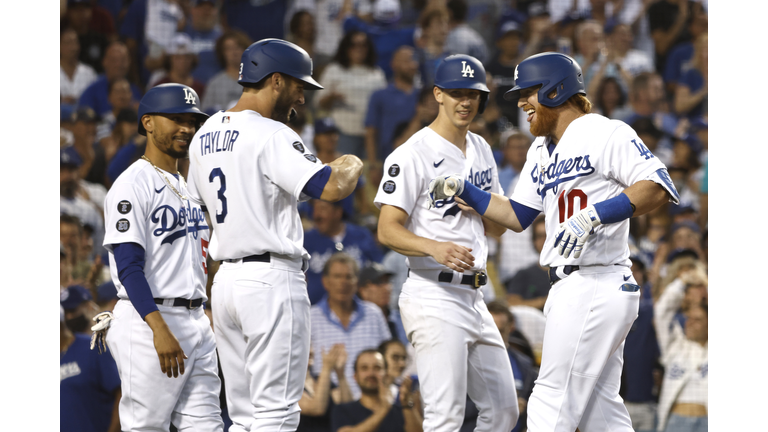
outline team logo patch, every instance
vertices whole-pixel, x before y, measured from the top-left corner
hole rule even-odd
[[[222,121],[223,125],[225,123],[230,123],[230,116],[224,116],[222,117]]]
[[[397,164],[393,164],[393,165],[389,167],[388,172],[389,176],[394,177],[398,176],[400,172],[400,168]]]
[[[130,212],[132,209],[132,205],[129,201],[125,200],[118,202],[117,208],[118,212],[122,214],[126,214]]]
[[[382,188],[385,193],[389,194],[393,193],[396,189],[396,185],[394,181],[390,180],[388,180],[383,184]]]
[[[462,69],[461,74],[462,72],[462,77],[469,77],[474,78],[474,71],[469,64],[468,66],[466,61],[462,61]]]
[[[311,154],[305,154],[304,157],[308,160],[314,163],[318,161],[317,157]]]
[[[298,141],[297,141],[292,144],[293,148],[300,152],[300,153],[304,153],[305,149],[302,143]]]
[[[116,225],[116,228],[118,232],[125,232],[129,230],[130,226],[130,222],[126,219],[119,219]]]

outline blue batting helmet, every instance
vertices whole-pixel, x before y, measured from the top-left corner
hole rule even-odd
[[[546,52],[529,57],[521,62],[515,69],[515,86],[504,94],[504,99],[511,101],[518,102],[520,90],[540,85],[542,86],[538,93],[538,100],[540,104],[549,107],[555,107],[564,103],[572,96],[576,94],[586,94],[584,80],[580,66],[573,58],[560,53]],[[554,90],[557,94],[552,100],[548,96]]]
[[[172,83],[158,85],[152,88],[144,95],[140,102],[138,110],[138,130],[140,134],[146,136],[146,132],[141,120],[144,115],[151,114],[178,114],[189,113],[194,114],[199,118],[200,122],[204,122],[209,116],[198,109],[200,100],[197,94],[192,88],[185,85]]]
[[[276,72],[288,75],[305,83],[306,89],[313,90],[324,89],[321,85],[312,78],[313,65],[311,57],[304,49],[290,42],[274,38],[268,38],[254,43],[247,48],[242,55],[238,83],[257,83],[269,75]]]
[[[437,67],[435,75],[434,85],[442,89],[472,89],[481,91],[480,105],[478,110],[478,114],[482,114],[486,106],[490,92],[486,84],[486,72],[481,62],[472,56],[460,54],[446,57]]]

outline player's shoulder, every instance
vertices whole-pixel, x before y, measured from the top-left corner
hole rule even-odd
[[[144,185],[151,183],[151,177],[155,172],[153,167],[148,163],[140,159],[130,165],[127,169],[123,171],[113,183],[107,193],[108,196],[111,191],[127,187],[137,189]]]
[[[396,160],[401,163],[413,163],[415,160],[420,158],[425,149],[430,148],[431,140],[435,138],[431,136],[431,130],[427,127],[425,127],[415,133],[404,143],[393,150],[387,158],[387,160]]]
[[[472,143],[478,150],[492,154],[492,150],[491,146],[485,139],[485,138],[480,135],[470,131],[467,131],[467,141]]]

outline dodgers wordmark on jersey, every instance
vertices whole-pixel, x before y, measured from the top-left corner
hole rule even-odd
[[[196,134],[190,148],[189,192],[191,200],[200,203],[216,203],[216,208],[208,208],[213,229],[210,252],[214,260],[233,259],[268,252],[299,258],[310,259],[303,246],[303,230],[297,208],[297,202],[308,198],[302,192],[306,182],[324,166],[315,156],[307,152],[299,136],[284,124],[264,118],[256,111],[247,110],[240,112],[220,112],[211,116]],[[241,179],[245,184],[226,183],[228,174],[232,178]]]
[[[561,223],[585,207],[618,196],[626,188],[641,180],[651,180],[665,186],[663,176],[656,175],[657,171],[666,167],[645,146],[632,128],[620,121],[614,120],[595,114],[589,114],[573,121],[566,130],[557,145],[552,145],[543,137],[536,138],[528,151],[526,163],[511,199],[534,209],[545,212],[547,239],[540,260],[540,265],[552,267],[567,265],[607,265],[618,264],[631,266],[629,259],[630,252],[627,241],[630,224],[629,219],[616,223],[602,225],[597,228],[579,258],[565,258],[557,253],[551,242]]]
[[[437,201],[435,208],[428,209],[428,187],[431,179],[441,175],[461,174],[470,182],[481,189],[495,193],[504,194],[498,180],[498,174],[490,146],[478,135],[468,132],[466,142],[466,155],[456,146],[445,139],[429,127],[425,127],[415,134],[405,143],[393,151],[384,163],[385,174],[374,202],[380,208],[383,203],[403,209],[409,216],[404,227],[418,236],[441,241],[451,241],[470,248],[475,259],[474,270],[485,270],[488,247],[481,215],[461,211],[454,198]],[[430,256],[424,257],[407,257],[409,269],[446,269]]]
[[[128,295],[118,277],[112,244],[136,242],[145,250],[145,260],[144,272],[154,298],[167,298],[207,299],[205,290],[207,278],[206,258],[208,252],[209,230],[201,207],[187,200],[182,201],[168,186],[151,164],[144,160],[139,160],[122,173],[112,186],[105,200],[105,217],[106,233],[103,245],[109,250],[110,272],[121,299],[128,299]],[[183,181],[174,174],[162,171],[166,178],[182,195],[186,195],[187,190]]]

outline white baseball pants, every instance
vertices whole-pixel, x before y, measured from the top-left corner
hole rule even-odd
[[[225,385],[228,412],[233,423],[229,432],[260,431],[280,432],[297,430],[300,416],[299,400],[302,394],[308,364],[310,345],[310,306],[301,259],[295,260],[280,258],[273,254],[269,263],[257,262],[223,262],[216,274],[212,290],[212,310],[219,354]]]
[[[528,403],[528,428],[530,432],[572,432],[578,427],[581,432],[633,432],[630,418],[619,394],[625,338],[638,314],[640,291],[632,292],[623,291],[619,288],[626,283],[636,284],[629,268],[622,266],[585,266],[552,286],[544,310],[546,321],[540,371]]]
[[[218,375],[215,341],[210,322],[202,307],[191,310],[184,307],[157,306],[168,326],[178,340],[188,359],[184,361],[185,373],[175,378],[170,378],[162,372],[153,340],[153,332],[128,300],[118,300],[113,312],[114,318],[108,331],[106,340],[110,351],[115,359],[121,380],[122,397],[119,404],[119,412],[122,431],[168,431],[171,421],[179,431],[223,431],[219,398],[221,384]]]
[[[403,324],[409,339],[415,350],[415,360],[423,399],[425,403],[423,428],[424,432],[457,432],[462,425],[467,394],[480,410],[475,431],[480,432],[510,431],[514,426],[519,416],[518,404],[513,374],[505,345],[491,315],[484,302],[482,292],[468,286],[436,282],[438,272],[434,272],[434,280],[412,271],[402,288],[399,303]]]

